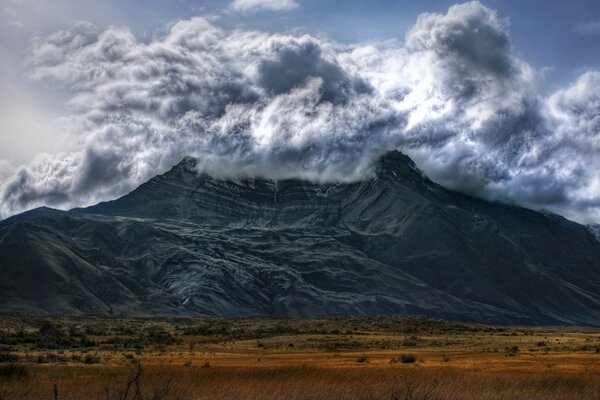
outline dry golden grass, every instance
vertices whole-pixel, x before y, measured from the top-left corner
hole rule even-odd
[[[286,399],[374,399],[405,400],[512,399],[583,399],[598,400],[600,391],[600,331],[595,329],[569,328],[490,327],[481,325],[461,324],[415,317],[393,317],[293,320],[259,319],[161,319],[63,318],[55,319],[58,332],[39,334],[45,319],[40,317],[1,317],[0,325],[0,399],[54,399],[55,393],[59,399],[123,399],[128,382],[132,382],[126,399]],[[24,368],[11,373],[10,366]]]

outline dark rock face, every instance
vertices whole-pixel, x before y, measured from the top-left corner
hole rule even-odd
[[[233,182],[196,174],[194,159],[188,158],[163,175],[158,176],[118,200],[66,212],[42,208],[0,221],[0,312],[237,315],[317,316],[326,315],[417,313],[452,319],[498,323],[567,324],[600,325],[600,245],[588,228],[557,216],[541,214],[527,209],[481,201],[444,189],[425,178],[405,155],[392,151],[377,163],[375,179],[350,184],[316,184],[299,180],[271,181],[258,179]]]

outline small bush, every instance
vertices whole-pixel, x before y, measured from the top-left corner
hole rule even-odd
[[[160,327],[153,326],[146,329],[146,335],[139,339],[143,341],[150,345],[171,345],[176,343],[176,340],[171,334]]]
[[[99,325],[89,325],[85,327],[85,333],[89,335],[100,336],[105,336],[109,333],[108,332],[107,328],[104,327]]]
[[[96,341],[92,340],[90,340],[86,334],[82,334],[84,335],[81,335],[80,343],[79,343],[81,347],[94,347],[97,345]]]
[[[512,346],[506,350],[509,356],[515,356],[519,351],[519,347],[515,345]]]
[[[356,359],[357,364],[358,363],[364,363],[368,361],[368,358],[365,356],[361,356]]]
[[[48,353],[44,354],[40,354],[37,359],[37,363],[41,364],[55,362],[65,362],[68,360],[67,359],[64,355],[60,355],[52,353]]]
[[[42,322],[42,324],[38,332],[40,339],[38,343],[38,347],[53,349],[63,347],[70,344],[70,340],[62,329],[58,326],[47,320]]]
[[[205,335],[210,334],[210,327],[207,325],[197,325],[199,326],[194,326],[185,328],[183,334],[186,335]]]
[[[84,363],[87,364],[96,364],[100,362],[100,357],[96,355],[88,354],[87,354],[84,359]]]
[[[69,336],[72,337],[78,337],[82,334],[81,333],[76,325],[71,325],[69,329]]]
[[[408,354],[402,354],[400,357],[401,364],[402,363],[406,363],[404,364],[413,363],[416,361],[416,357],[414,355]]]
[[[402,342],[402,345],[405,347],[417,347],[419,343],[419,338],[415,336],[411,336]]]
[[[409,354],[403,354],[397,357],[392,357],[389,362],[395,363],[399,363],[397,362],[404,363],[412,363],[416,362],[416,356]]]

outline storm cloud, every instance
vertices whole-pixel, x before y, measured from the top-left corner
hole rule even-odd
[[[38,156],[31,164],[19,167],[1,183],[2,217],[44,204],[64,208],[89,204],[121,195],[189,155],[199,157],[202,171],[221,177],[259,176],[276,179],[298,177],[319,181],[351,181],[370,177],[373,159],[394,148],[407,153],[430,178],[444,185],[473,195],[556,212],[584,223],[600,220],[600,72],[586,71],[571,84],[548,95],[538,93],[538,73],[515,53],[508,36],[508,21],[477,1],[450,7],[445,14],[422,14],[402,39],[376,44],[342,45],[326,39],[243,30],[226,31],[204,17],[176,22],[166,34],[147,43],[137,39],[127,28],[113,27],[101,31],[89,23],[79,23],[69,29],[32,40],[27,65],[31,80],[52,83],[70,92],[68,123],[80,151]]]

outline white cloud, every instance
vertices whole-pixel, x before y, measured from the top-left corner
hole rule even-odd
[[[273,178],[300,177],[321,181],[356,180],[369,175],[371,161],[386,151],[398,148],[412,157],[420,168],[437,182],[472,194],[558,212],[583,222],[600,221],[599,73],[591,71],[547,98],[536,92],[536,72],[513,52],[507,32],[507,22],[477,1],[451,7],[446,14],[423,14],[406,35],[405,41],[343,47],[325,39],[239,30],[227,31],[202,18],[180,21],[163,37],[141,43],[128,29],[112,27],[102,32],[87,23],[33,41],[28,63],[31,79],[60,83],[72,92],[70,121],[82,144],[77,151],[53,156],[39,156],[33,163],[19,168],[0,188],[3,216],[43,204],[69,208],[120,196],[188,155],[199,156],[203,170],[218,176],[258,175]]]
[[[578,23],[574,28],[575,32],[576,32],[583,35],[600,35],[600,20],[589,20],[591,21],[582,22]]]
[[[285,11],[294,9],[299,7],[299,4],[294,0],[233,0],[230,5],[229,8],[235,11],[240,11],[244,12],[249,11],[265,10],[280,11]]]

